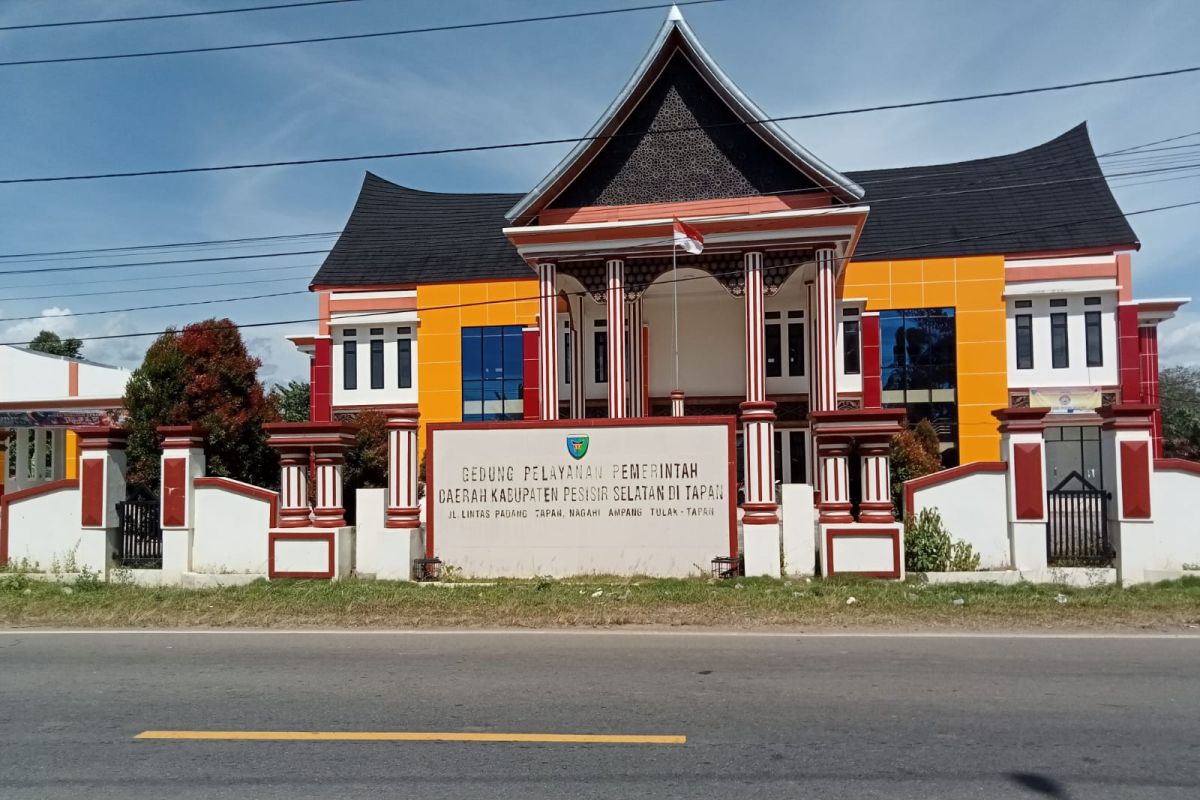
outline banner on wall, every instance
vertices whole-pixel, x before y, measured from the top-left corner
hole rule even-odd
[[[1051,413],[1062,413],[1066,414],[1093,411],[1101,406],[1101,392],[1099,388],[1093,387],[1076,387],[1072,388],[1036,388],[1030,390],[1030,408],[1049,408]]]
[[[118,415],[111,412],[91,411],[68,412],[58,411],[37,411],[33,412],[11,411],[0,411],[0,428],[68,428],[94,426],[111,426],[119,424]]]

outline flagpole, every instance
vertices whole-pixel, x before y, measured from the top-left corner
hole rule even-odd
[[[679,375],[679,329],[678,306],[677,244],[673,240],[672,251],[673,305],[673,343],[674,371],[675,375],[674,388],[677,391],[681,389]]]

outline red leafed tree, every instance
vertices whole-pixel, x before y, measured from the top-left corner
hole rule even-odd
[[[181,332],[170,328],[153,343],[127,385],[125,401],[130,431],[128,458],[130,482],[157,489],[159,478],[161,448],[157,426],[199,424],[207,434],[206,457],[208,474],[236,479],[262,486],[274,486],[278,480],[276,455],[267,446],[262,424],[279,420],[278,410],[256,375],[261,362],[248,353],[239,331],[229,319],[212,319],[186,326]]]

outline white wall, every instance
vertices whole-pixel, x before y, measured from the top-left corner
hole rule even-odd
[[[1006,292],[1007,325],[1007,355],[1009,384],[1011,388],[1053,387],[1057,388],[1115,386],[1119,383],[1116,321],[1117,289],[1111,280],[1062,281],[1026,283],[1010,286]],[[1051,313],[1068,313],[1069,367],[1056,369],[1052,367]],[[1027,314],[1032,315],[1033,351],[1033,369],[1017,369],[1016,350],[1016,315]],[[1100,311],[1103,349],[1103,367],[1087,367],[1085,312]],[[1067,307],[1049,307],[1050,299],[1067,299]],[[1101,297],[1101,304],[1088,306],[1084,304],[1085,297]],[[1017,300],[1031,302],[1032,308],[1016,308]]]
[[[1011,550],[1009,538],[1006,499],[1006,473],[978,472],[957,478],[914,492],[914,508],[905,511],[914,515],[927,508],[937,508],[952,538],[966,540],[981,557],[980,567],[984,569],[1008,569],[1011,564]]]
[[[13,502],[9,505],[8,530],[9,560],[15,562],[26,559],[36,565],[37,570],[49,572],[56,565],[63,571],[77,572],[85,567],[94,572],[105,573],[109,557],[107,531],[96,529],[82,531],[80,490],[76,488],[63,488]]]
[[[1180,570],[1185,564],[1194,565],[1200,564],[1200,476],[1193,473],[1156,467],[1151,477],[1151,511],[1154,520],[1153,535],[1158,545],[1157,563],[1143,564],[1146,569]]]
[[[357,405],[415,405],[418,401],[418,323],[415,311],[374,316],[334,315],[330,328],[332,340],[332,372],[333,402],[334,406]],[[398,358],[397,341],[402,338],[411,338],[411,388],[398,387]],[[344,389],[344,344],[346,340],[357,341],[357,389],[351,390]],[[371,362],[370,343],[374,340],[383,340],[383,388],[371,389]],[[352,340],[345,336],[346,329],[356,330],[357,334]],[[382,335],[371,335],[371,329],[382,329]],[[398,329],[409,328],[410,334],[399,334]]]
[[[69,390],[70,363],[75,362],[78,366],[78,394],[71,399],[106,398],[122,398],[130,374],[129,370],[37,352],[11,346],[0,346],[0,402],[40,401],[65,400],[71,397]]]
[[[210,486],[197,486],[195,490],[195,530],[192,555],[192,570],[199,573],[243,573],[266,574],[268,566],[268,532],[273,523],[268,500],[235,492],[226,488]]]

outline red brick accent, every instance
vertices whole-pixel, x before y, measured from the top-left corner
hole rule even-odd
[[[163,460],[162,473],[162,514],[161,525],[168,527],[182,527],[186,525],[187,469],[187,458],[168,458]]]
[[[524,382],[523,407],[523,417],[527,420],[537,420],[540,416],[539,365],[539,331],[535,329],[524,329],[523,334],[523,378]]]
[[[310,420],[316,422],[327,422],[332,420],[332,340],[326,336],[314,341],[314,352],[310,370]]]
[[[1016,516],[1017,520],[1041,520],[1044,516],[1044,504],[1042,480],[1043,460],[1041,443],[1018,443],[1013,446],[1014,491]]]
[[[1139,363],[1138,310],[1135,305],[1120,305],[1117,313],[1119,379],[1122,403],[1137,403],[1142,401],[1141,390],[1141,372]]]
[[[1151,515],[1150,482],[1151,459],[1149,443],[1145,441],[1120,441],[1122,508],[1122,517],[1130,519],[1149,519]]]
[[[81,460],[81,525],[89,527],[104,526],[105,484],[105,459],[97,458],[86,458]]]
[[[867,408],[878,408],[881,404],[881,358],[880,321],[877,314],[865,314],[861,319],[862,341],[862,354],[863,406]]]

